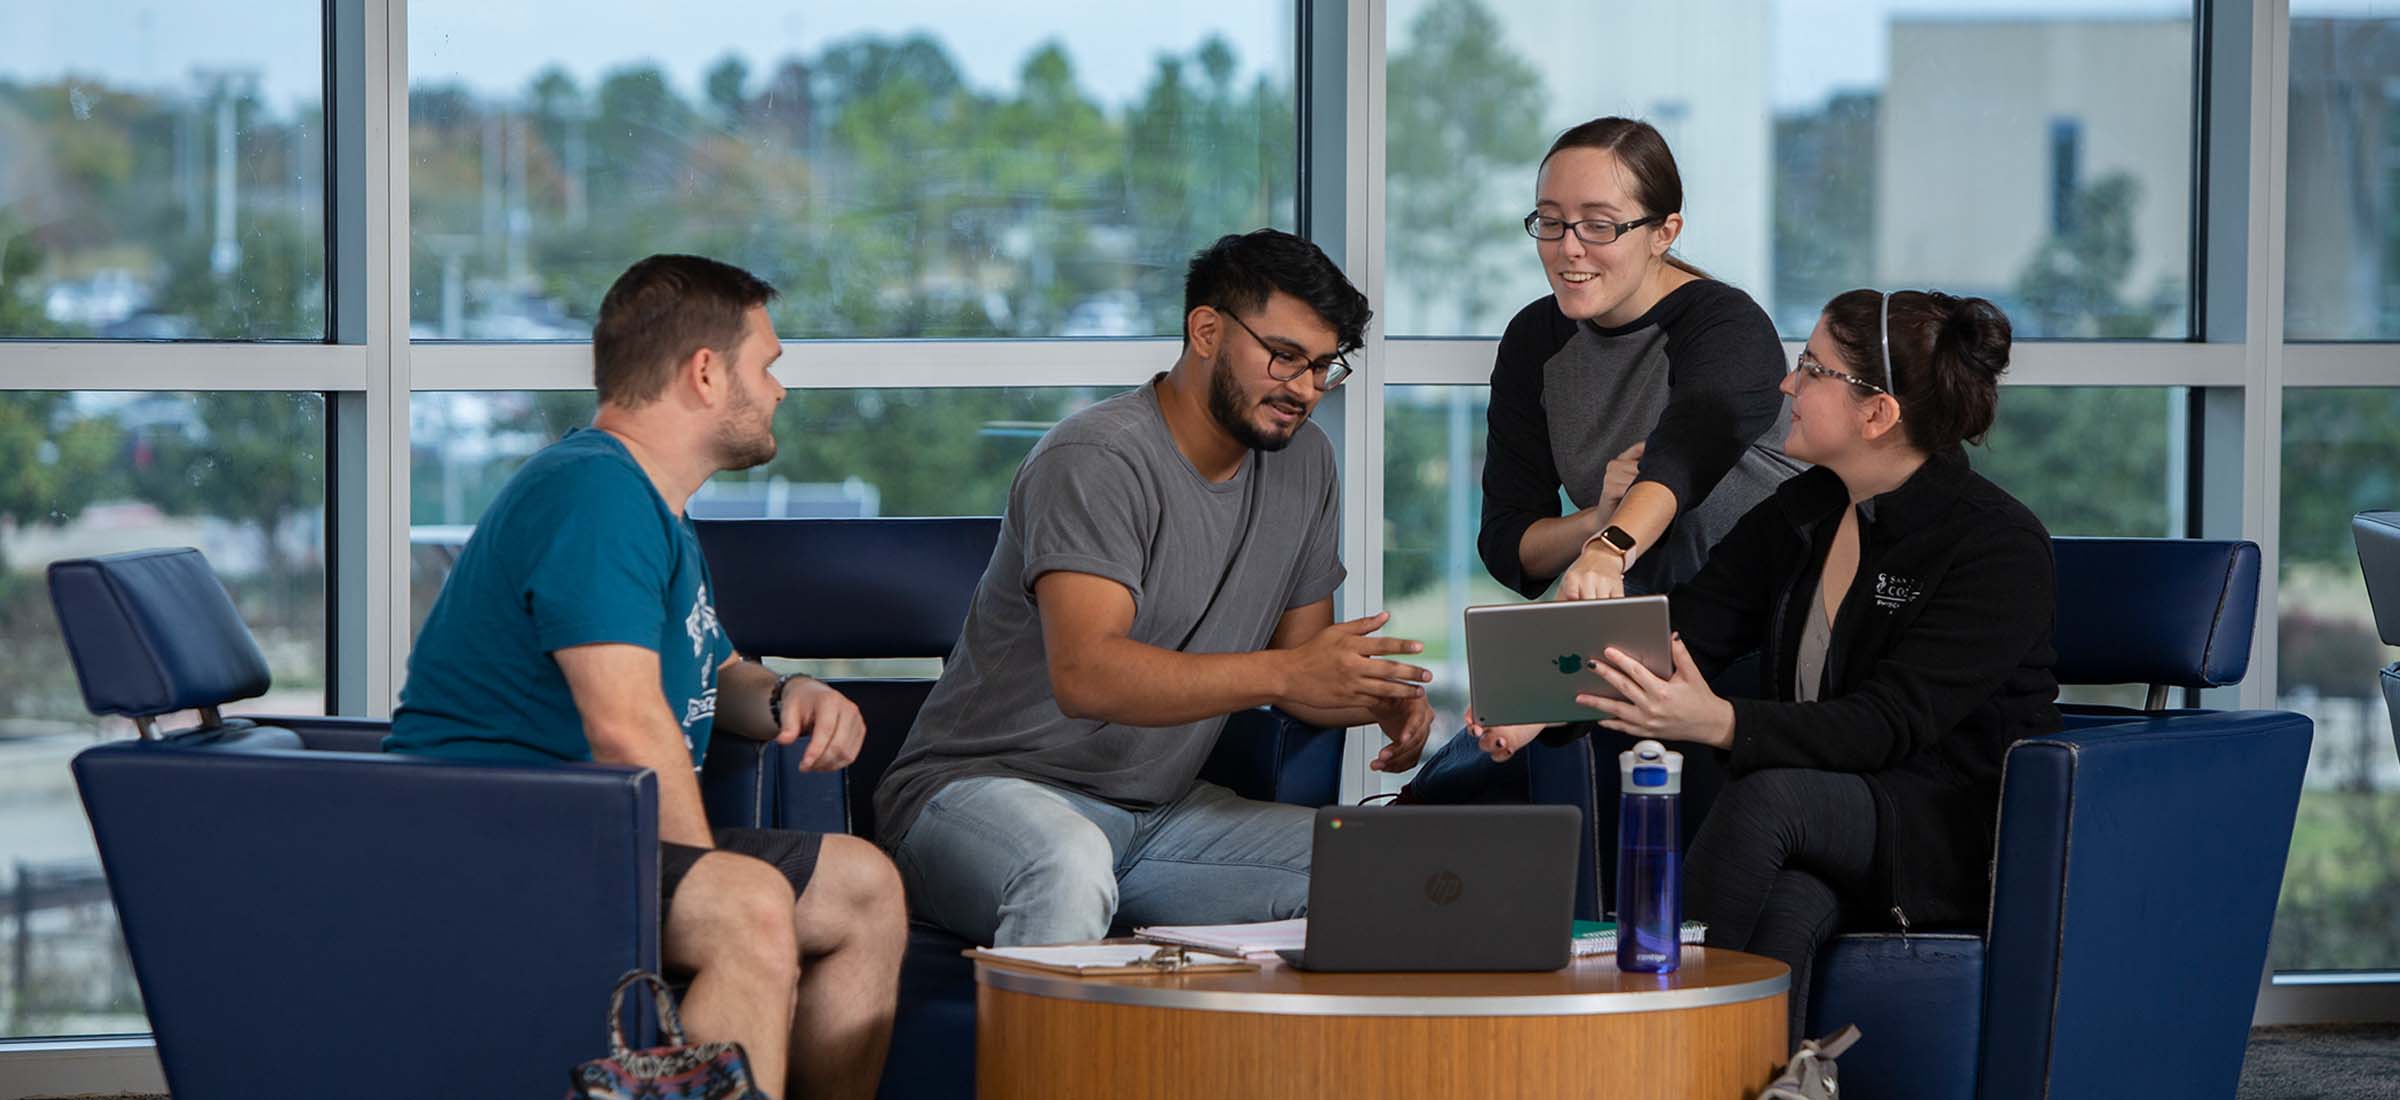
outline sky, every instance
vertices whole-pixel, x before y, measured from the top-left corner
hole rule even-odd
[[[1089,0],[875,0],[871,3],[774,0],[414,0],[408,6],[411,70],[416,79],[461,79],[486,94],[516,93],[540,68],[559,62],[585,81],[633,59],[655,59],[691,95],[708,65],[730,52],[741,53],[761,76],[777,59],[865,33],[935,32],[979,88],[1007,92],[1025,55],[1052,38],[1065,44],[1087,92],[1107,103],[1122,104],[1137,95],[1162,52],[1187,52],[1211,33],[1223,35],[1251,74],[1261,58],[1288,59],[1294,46],[1290,0],[1106,3]],[[246,66],[258,69],[269,100],[283,106],[316,99],[319,83],[319,0],[0,0],[0,76],[45,80],[66,73],[99,77],[113,84],[186,87],[194,67]],[[1813,104],[1835,89],[1876,86],[1883,79],[1885,22],[1892,17],[2104,17],[2189,15],[2191,3],[2157,0],[1754,0],[1773,21],[1775,63],[1771,96],[1780,109]],[[1614,27],[1659,0],[1487,0],[1549,13],[1559,23],[1588,18],[1596,32]],[[2400,17],[2400,0],[2294,0],[2295,13]],[[1390,0],[1387,34],[1396,47],[1423,0]],[[1593,57],[1611,47],[1595,32]]]

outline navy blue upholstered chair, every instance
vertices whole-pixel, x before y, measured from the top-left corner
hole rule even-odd
[[[2312,732],[2309,720],[2293,713],[2168,709],[2171,691],[2237,683],[2247,670],[2258,586],[2259,551],[2246,541],[2056,538],[2058,676],[2063,685],[2146,685],[2145,708],[2066,707],[2065,730],[2015,744],[2005,759],[1992,914],[1986,927],[1840,936],[1820,958],[1811,993],[1810,1034],[1859,1023],[1865,1038],[1840,1060],[1845,1097],[1923,1100],[2010,1100],[2030,1096],[2231,1095],[2238,1077]],[[1578,742],[1528,754],[1532,798],[1582,806],[1596,823],[1613,817],[1614,782],[1596,782],[1590,752]],[[1602,843],[1578,905],[1598,910],[1608,847]]]
[[[2251,542],[2062,538],[2056,540],[2058,677],[2063,685],[2144,684],[2150,688],[2145,709],[2065,706],[2065,730],[2013,745],[2004,768],[1991,914],[1986,928],[1925,935],[1845,935],[1820,960],[1810,1012],[1812,1033],[1858,1022],[1867,1038],[1842,1059],[1844,1092],[1850,1097],[1973,1098],[2232,1095],[2238,1081],[2312,734],[2308,718],[2281,711],[2218,712],[2167,708],[2169,690],[2236,684],[2246,672],[2256,609],[2259,554]]]
[[[134,720],[142,737],[86,749],[73,763],[171,1091],[180,1099],[341,1094],[347,1097],[556,1096],[571,1065],[605,1052],[603,1016],[612,982],[628,968],[658,966],[656,783],[648,771],[594,765],[532,768],[451,764],[379,754],[383,722],[323,717],[222,717],[219,707],[264,693],[270,683],[262,654],[199,551],[180,548],[59,562],[49,567],[50,594],[89,709]],[[196,728],[162,733],[159,717],[198,709]]]
[[[2353,532],[2379,636],[2385,645],[2400,645],[2400,512],[2370,511],[2357,514],[2353,520]],[[2400,661],[2382,668],[2378,679],[2391,716],[2396,749],[2400,749]]]
[[[972,518],[702,520],[695,524],[715,584],[720,622],[745,656],[820,660],[948,657],[956,644],[975,588],[989,563],[1003,520]],[[840,773],[800,773],[795,765],[806,745],[780,746],[724,737],[713,739],[703,781],[717,823],[847,832],[875,840],[872,790],[897,754],[933,681],[925,678],[839,678],[830,682],[859,704],[868,729],[859,759]],[[901,979],[901,1004],[880,1095],[898,1098],[973,1096],[975,1034],[973,969],[958,953],[968,945],[934,928],[915,927]],[[1342,738],[1262,707],[1230,720],[1202,776],[1248,797],[1315,806],[1331,803],[1338,795]]]

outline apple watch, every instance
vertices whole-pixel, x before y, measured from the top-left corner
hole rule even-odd
[[[1609,524],[1585,543],[1587,548],[1595,544],[1602,544],[1613,550],[1621,557],[1629,557],[1636,544],[1635,539],[1627,532],[1617,525]]]

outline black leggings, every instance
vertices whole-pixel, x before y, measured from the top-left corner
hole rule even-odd
[[[1854,774],[1806,770],[1768,770],[1733,779],[1716,798],[1686,858],[1685,913],[1708,924],[1707,944],[1761,955],[1783,962],[1792,970],[1788,1003],[1791,1047],[1803,1038],[1815,954],[1839,932],[1845,909],[1868,895],[1878,830],[1875,800],[1864,779]]]

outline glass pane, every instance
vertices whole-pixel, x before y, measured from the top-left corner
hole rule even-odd
[[[2188,330],[2192,3],[2167,0],[2052,0],[1978,5],[1970,15],[1945,0],[1642,0],[1599,6],[1567,0],[1392,0],[1389,10],[1389,332],[1402,335],[1494,335],[1522,305],[1549,293],[1532,243],[1517,222],[1532,206],[1537,164],[1553,135],[1603,113],[1647,118],[1676,151],[1684,187],[1684,256],[1760,300],[1787,336],[1804,338],[1824,301],[1852,286],[1933,287],[1999,301],[2026,337],[2180,337]]]
[[[420,0],[410,5],[412,333],[423,339],[582,339],[607,284],[632,260],[654,251],[699,252],[749,267],[785,292],[774,311],[780,332],[803,337],[1123,336],[1179,332],[1183,267],[1190,252],[1223,233],[1296,222],[1295,0],[1242,0],[1173,10],[1060,8],[1039,20],[1014,7],[911,0],[859,7],[711,2],[666,11],[646,0],[496,5],[468,0]]]
[[[2400,655],[2379,641],[2349,525],[2355,511],[2400,507],[2395,455],[2400,455],[2400,389],[2290,389],[2284,395],[2278,617],[2278,707],[2309,714],[2317,725],[2269,958],[2276,970],[2388,970],[2400,968],[2400,778],[2389,712],[2379,692],[2377,671]]]
[[[2287,207],[2286,332],[2290,338],[2308,340],[2391,340],[2400,337],[2400,177],[2400,13],[2400,3],[2365,0],[2295,0],[2291,22]]]
[[[1487,387],[1410,385],[1387,387],[1383,562],[1386,603],[1394,618],[1386,633],[1425,642],[1427,666],[1436,673],[1429,694],[1441,716],[1436,739],[1457,728],[1467,699],[1462,610],[1473,604],[1518,602],[1519,598],[1490,578],[1475,548],[1482,504],[1480,485],[1486,438]],[[2181,528],[2181,486],[2170,443],[2181,414],[2181,389],[2006,387],[2002,393],[1999,419],[1983,447],[1968,450],[1974,466],[2031,507],[2055,535],[2163,535]],[[2067,701],[2139,706],[2144,698],[2141,686],[2067,688]]]
[[[766,466],[712,477],[688,507],[694,517],[797,516],[837,517],[999,515],[1020,461],[1044,432],[1059,419],[1115,390],[1082,388],[1020,389],[790,390],[777,414],[778,455]],[[411,606],[418,628],[478,518],[522,460],[569,429],[590,422],[595,401],[590,391],[496,392],[422,392],[412,395]]]
[[[311,0],[99,0],[72,4],[10,4],[0,7],[0,337],[139,339],[323,339],[326,319],[322,4]]]
[[[47,392],[0,392],[0,532],[0,797],[0,900],[0,935],[20,948],[0,954],[0,1038],[138,1032],[148,1029],[69,766],[72,756],[99,741],[133,735],[126,720],[97,718],[86,712],[55,619],[42,572],[50,561],[161,546],[198,546],[222,579],[265,654],[274,684],[266,695],[225,708],[228,712],[322,714],[327,694],[324,402],[320,394]],[[191,716],[173,716],[162,727],[189,726]]]

